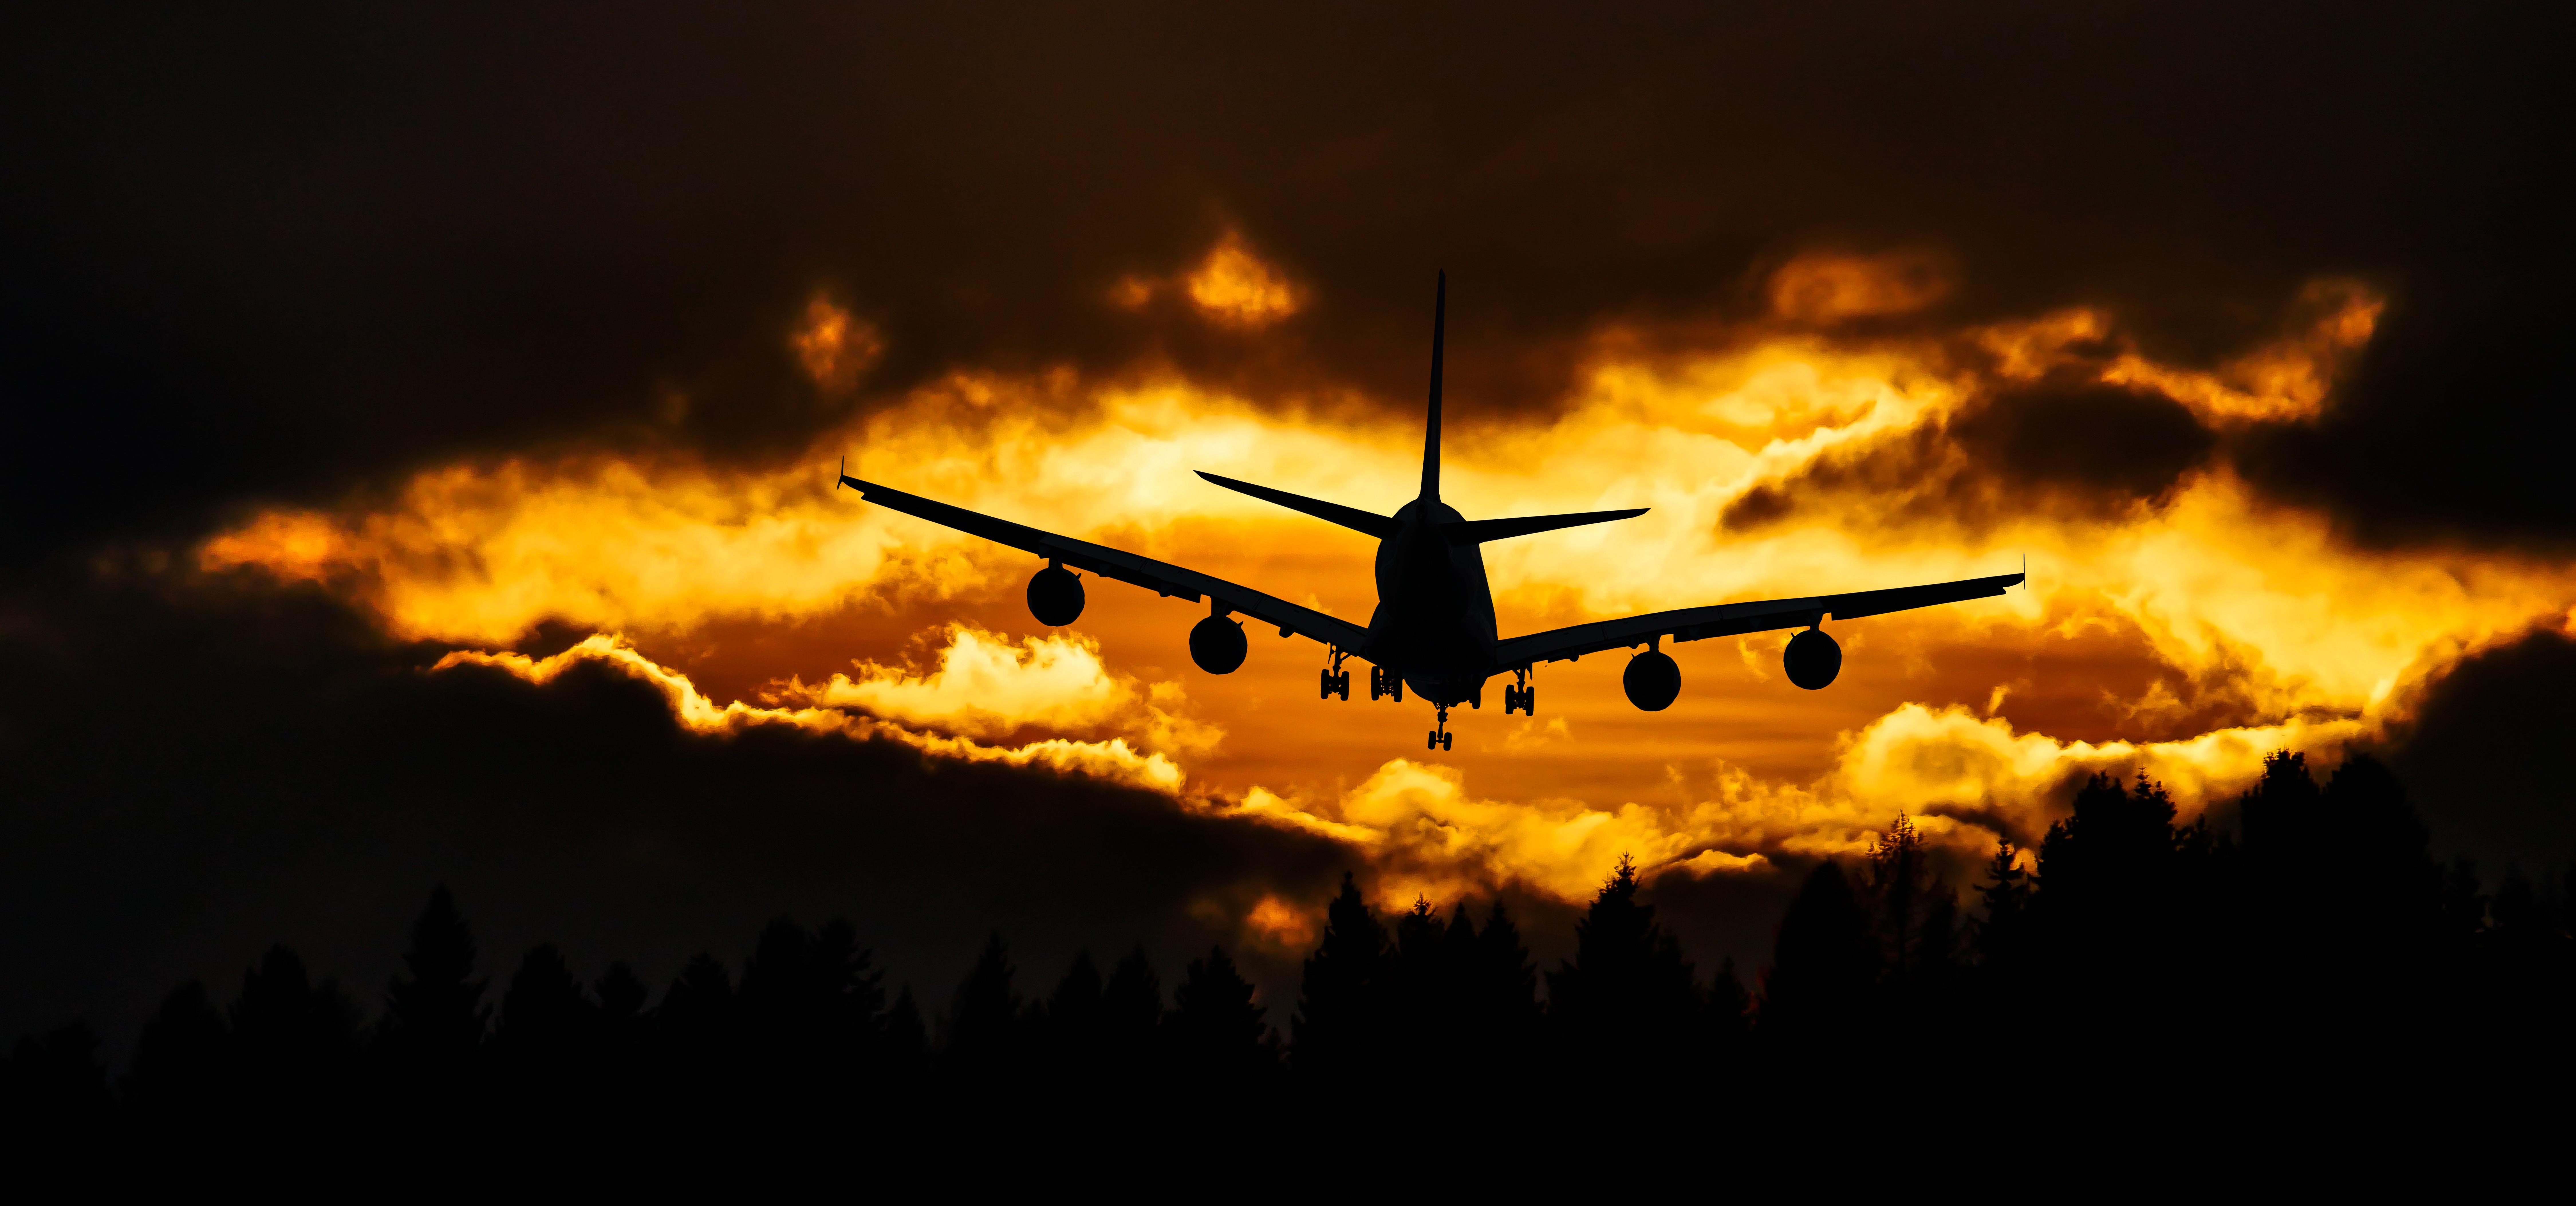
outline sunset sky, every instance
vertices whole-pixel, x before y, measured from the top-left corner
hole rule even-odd
[[[139,1011],[150,990],[289,939],[371,990],[406,911],[448,880],[498,958],[540,937],[659,976],[781,911],[850,914],[902,978],[942,992],[991,926],[1046,977],[1074,949],[1239,947],[1274,1004],[1343,870],[1386,907],[1509,898],[1550,926],[1631,854],[1701,957],[1759,964],[1784,883],[1912,814],[1965,877],[2000,841],[2036,842],[2086,772],[2146,773],[2219,823],[2270,749],[2379,753],[2409,775],[2442,852],[2548,869],[2576,854],[2576,826],[2546,764],[2566,729],[2576,514],[2547,416],[2567,393],[2563,128],[2536,7],[1861,5],[1343,9],[821,7],[743,15],[682,5],[376,16],[329,7],[120,19],[74,7],[6,18],[7,274],[0,382],[12,418],[0,646],[10,977],[0,1021]],[[1470,518],[1647,506],[1647,516],[1486,546],[1504,636],[1642,611],[2029,571],[2009,596],[1830,625],[1847,662],[1826,691],[1786,682],[1781,632],[1679,645],[1681,701],[1645,714],[1621,696],[1617,651],[1539,668],[1537,716],[1459,710],[1455,751],[1426,754],[1427,704],[1314,698],[1323,647],[1259,628],[1239,673],[1197,671],[1185,640],[1204,607],[1097,579],[1078,623],[1050,630],[1021,601],[1035,559],[836,492],[834,471],[1176,563],[1363,623],[1375,603],[1369,538],[1211,486],[1197,469],[1388,513],[1415,492],[1436,270],[1449,272],[1446,499]]]

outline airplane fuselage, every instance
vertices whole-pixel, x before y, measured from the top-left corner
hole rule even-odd
[[[1372,616],[1361,657],[1398,675],[1419,696],[1443,708],[1475,700],[1491,672],[1498,632],[1489,581],[1477,542],[1452,540],[1439,526],[1464,519],[1446,504],[1416,500],[1394,513],[1402,527],[1381,541],[1374,564],[1379,603]]]

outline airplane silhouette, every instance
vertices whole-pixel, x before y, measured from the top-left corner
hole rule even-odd
[[[1660,644],[1803,626],[1783,653],[1787,676],[1802,689],[1820,689],[1835,680],[1842,651],[1820,624],[2000,594],[2026,577],[2019,573],[1928,585],[1679,609],[1572,626],[1501,640],[1480,547],[1484,542],[1642,515],[1645,508],[1469,521],[1439,499],[1445,271],[1437,285],[1426,442],[1419,495],[1390,517],[1204,472],[1208,481],[1378,538],[1375,573],[1380,601],[1366,628],[1193,570],[991,517],[841,474],[837,484],[853,487],[869,502],[1035,554],[1049,562],[1028,583],[1027,600],[1034,617],[1051,627],[1071,624],[1084,608],[1084,587],[1069,566],[1211,607],[1189,634],[1192,660],[1209,674],[1229,674],[1243,663],[1248,645],[1236,612],[1327,645],[1329,664],[1320,674],[1320,697],[1350,698],[1349,657],[1371,662],[1370,698],[1401,698],[1407,685],[1437,708],[1428,748],[1450,749],[1449,709],[1462,702],[1480,709],[1484,684],[1499,673],[1514,675],[1504,690],[1505,710],[1535,715],[1534,666],[1611,648],[1644,646],[1624,668],[1623,685],[1630,701],[1642,710],[1661,711],[1679,695],[1679,670]]]

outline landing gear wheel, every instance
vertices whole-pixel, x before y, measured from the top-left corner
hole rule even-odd
[[[1445,752],[1450,750],[1454,741],[1454,734],[1443,733],[1438,735],[1440,748]]]
[[[1426,749],[1435,749],[1439,748],[1442,735],[1435,731],[1428,735]]]
[[[1327,699],[1332,697],[1335,691],[1335,675],[1329,668],[1319,671],[1320,690],[1318,698]]]

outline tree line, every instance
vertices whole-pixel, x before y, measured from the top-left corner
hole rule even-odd
[[[1897,1094],[1980,1080],[2024,1103],[2150,1093],[2209,1076],[2310,1101],[2384,1101],[2435,1083],[2489,1083],[2502,1074],[2564,1084],[2576,998],[2576,930],[2565,878],[2508,872],[2490,892],[2471,864],[2438,862],[2399,781],[2377,760],[2356,755],[2319,783],[2300,754],[2281,752],[2237,803],[2235,833],[2177,819],[2160,784],[2092,774],[2032,854],[2003,843],[1964,892],[1943,881],[1916,826],[1900,816],[1861,858],[1817,864],[1780,918],[1769,963],[1750,982],[1729,959],[1703,975],[1643,899],[1635,865],[1623,859],[1576,924],[1572,957],[1541,973],[1504,905],[1377,912],[1346,875],[1290,1007],[1274,1019],[1222,946],[1186,961],[1170,986],[1140,947],[1104,966],[1087,951],[1032,998],[998,933],[948,999],[927,1011],[907,988],[893,993],[852,925],[771,922],[736,971],[702,953],[658,994],[620,962],[585,983],[552,944],[527,951],[493,995],[467,921],[444,886],[434,891],[372,1023],[355,996],[279,945],[259,956],[226,1001],[195,980],[168,994],[114,1077],[80,1023],[19,1038],[0,1075],[12,1135],[215,1135],[250,1127],[353,1128],[359,1119],[426,1117],[527,1139],[840,1125],[1095,1128],[1144,1117],[1214,1125],[1245,1110],[1360,1093],[1470,1101],[1533,1091],[1655,1093],[1700,1114],[1764,1111],[1781,1102],[1848,1101],[1859,1083]]]

